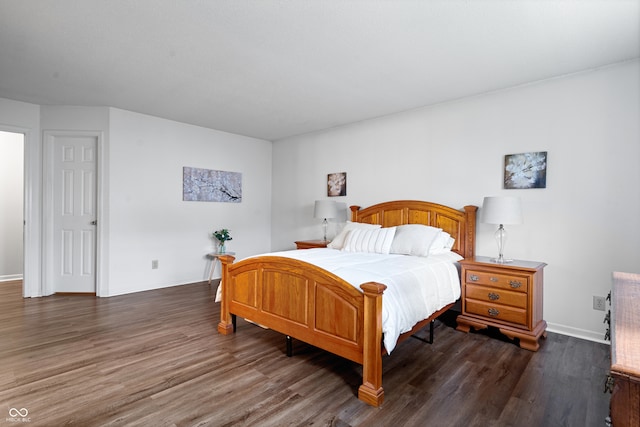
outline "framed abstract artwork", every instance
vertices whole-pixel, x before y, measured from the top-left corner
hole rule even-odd
[[[530,152],[525,153],[505,155],[504,164],[504,189],[523,189],[546,188],[547,158],[547,152]]]
[[[237,172],[232,172],[204,169],[189,167],[183,167],[183,201],[196,201],[219,202],[240,203],[242,200],[242,174]]]

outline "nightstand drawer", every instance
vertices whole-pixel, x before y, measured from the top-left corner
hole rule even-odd
[[[465,312],[474,315],[481,316],[485,318],[489,318],[495,321],[501,321],[520,325],[527,326],[527,310],[498,304],[487,303],[475,300],[471,300],[467,298],[465,301]]]
[[[472,284],[487,285],[504,289],[527,293],[529,288],[528,276],[509,275],[491,272],[472,270],[467,270],[465,279],[466,283]]]
[[[469,284],[466,285],[465,292],[466,299],[472,299],[490,303],[507,305],[525,309],[527,308],[527,294],[522,292],[509,291],[501,288],[480,286]]]

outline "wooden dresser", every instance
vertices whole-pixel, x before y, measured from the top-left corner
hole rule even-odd
[[[610,374],[613,381],[610,409],[613,427],[640,426],[640,274],[614,272],[611,299],[611,370]]]
[[[495,263],[486,257],[476,257],[459,261],[462,268],[461,280],[462,284],[462,312],[457,318],[457,330],[469,332],[470,328],[484,329],[490,326],[498,328],[501,333],[512,339],[519,338],[520,347],[536,352],[539,347],[539,339],[546,336],[546,323],[543,319],[543,270],[546,264],[539,262],[518,260],[502,264]]]

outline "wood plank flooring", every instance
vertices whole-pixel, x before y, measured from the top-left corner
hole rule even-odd
[[[381,408],[372,408],[355,398],[361,379],[361,366],[294,340],[294,357],[286,358],[284,336],[239,320],[237,334],[228,337],[216,333],[220,305],[213,302],[215,288],[206,282],[109,298],[75,295],[22,299],[20,282],[0,283],[0,426],[340,426],[603,426],[608,410],[609,395],[602,392],[609,364],[609,346],[550,333],[536,354],[482,333],[465,334],[454,330],[450,318],[437,323],[433,345],[410,338],[383,359],[385,400]],[[29,411],[25,419],[10,415],[11,408]]]

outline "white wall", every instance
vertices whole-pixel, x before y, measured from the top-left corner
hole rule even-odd
[[[23,267],[23,187],[24,165],[24,134],[5,132],[0,130],[0,280],[22,279]]]
[[[109,226],[109,296],[208,279],[210,262],[204,255],[214,250],[213,231],[220,228],[230,228],[233,239],[227,245],[227,250],[236,252],[238,258],[270,250],[271,202],[271,142],[199,127],[116,109],[110,109],[109,163],[110,175],[108,202],[110,219]],[[185,166],[242,173],[242,203],[188,202],[182,201],[182,173]],[[158,260],[158,269],[151,269],[152,260]],[[219,266],[215,276],[219,277]]]
[[[52,131],[95,131],[101,134],[101,148],[99,162],[100,192],[104,199],[99,202],[100,247],[99,294],[105,296],[134,292],[208,279],[210,262],[204,255],[213,250],[214,243],[210,234],[215,228],[231,228],[234,239],[227,245],[241,257],[270,250],[271,198],[271,142],[240,136],[106,107],[40,106],[0,98],[0,130],[25,133],[25,220],[25,238],[28,256],[25,260],[25,296],[41,296],[42,247],[43,197],[43,134]],[[243,202],[238,204],[197,202],[182,202],[182,166],[190,166],[239,172],[243,174]],[[151,270],[151,259],[159,260],[159,269]],[[220,277],[218,267],[215,277]]]
[[[98,213],[99,241],[98,295],[109,296],[207,280],[211,261],[204,256],[215,248],[210,233],[217,228],[230,228],[234,239],[227,246],[241,256],[269,250],[270,232],[271,142],[231,134],[113,108],[50,106],[42,108],[42,127],[44,134],[49,130],[68,130],[101,131],[103,136],[99,162],[99,192],[102,196]],[[182,202],[182,170],[185,166],[241,172],[243,180],[243,203]],[[158,269],[151,269],[152,260],[158,260]],[[219,266],[214,275],[219,278]]]
[[[292,248],[295,240],[321,237],[321,223],[313,218],[313,200],[326,198],[326,175],[333,172],[347,172],[347,197],[336,198],[347,205],[356,204],[363,206],[394,199],[422,199],[458,207],[468,204],[481,206],[484,195],[517,195],[523,200],[525,224],[508,228],[510,235],[506,248],[506,256],[545,262],[544,315],[550,330],[597,340],[604,335],[603,312],[592,310],[592,295],[604,296],[609,292],[612,271],[640,272],[640,167],[640,127],[640,61],[634,61],[609,67],[452,102],[275,142],[273,149],[273,249]],[[502,190],[503,155],[532,151],[548,151],[547,189]],[[495,256],[494,225],[478,224],[477,254]]]

